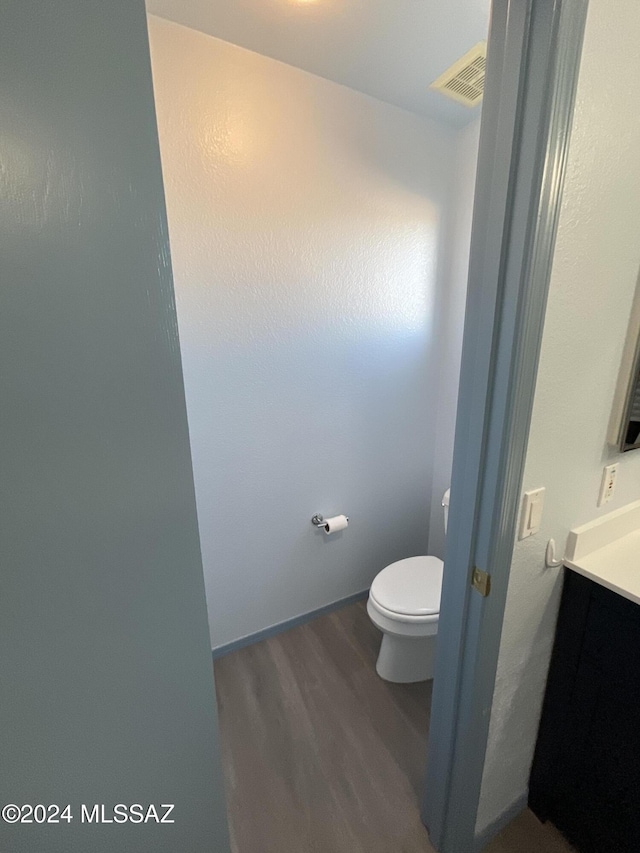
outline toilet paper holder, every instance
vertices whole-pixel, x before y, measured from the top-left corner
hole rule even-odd
[[[326,522],[322,514],[316,514],[312,517],[311,521],[313,525],[319,528],[323,527]],[[346,517],[346,520],[349,521],[349,517]]]

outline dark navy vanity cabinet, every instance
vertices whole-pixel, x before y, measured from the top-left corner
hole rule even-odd
[[[542,821],[550,820],[581,853],[640,853],[640,605],[566,568],[565,579],[554,647],[530,782],[529,806]]]

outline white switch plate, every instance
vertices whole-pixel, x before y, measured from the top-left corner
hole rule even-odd
[[[618,467],[618,463],[614,463],[604,467],[597,506],[601,506],[609,502],[613,498]]]
[[[534,490],[531,490],[524,493],[522,511],[520,520],[519,539],[524,539],[539,532],[541,524],[544,500],[545,487]]]

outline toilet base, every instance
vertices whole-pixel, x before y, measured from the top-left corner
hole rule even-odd
[[[397,683],[413,683],[433,679],[434,675],[435,656],[437,635],[417,638],[400,636],[384,633],[376,667],[378,675],[386,681]]]

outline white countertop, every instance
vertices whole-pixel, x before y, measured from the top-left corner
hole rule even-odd
[[[569,560],[565,558],[564,565],[588,578],[636,603],[640,604],[640,530],[615,541],[577,560]]]
[[[568,541],[564,565],[574,571],[640,605],[640,500],[625,507],[571,531]]]

